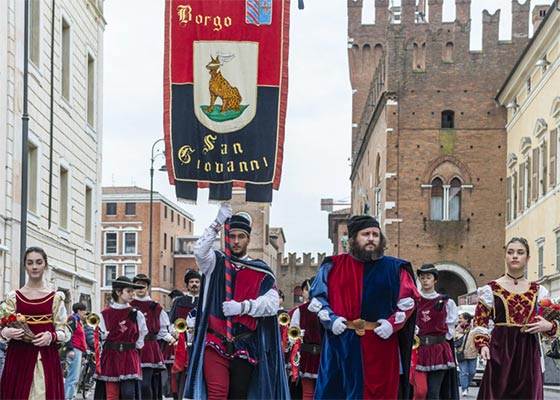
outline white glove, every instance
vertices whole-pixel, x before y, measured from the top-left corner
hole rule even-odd
[[[305,335],[305,331],[307,330],[303,329],[300,329],[300,334],[302,339]]]
[[[374,331],[377,335],[383,339],[387,339],[391,336],[393,332],[393,328],[391,324],[386,320],[385,319],[381,319],[376,322],[380,323],[380,324],[376,329],[375,327]]]
[[[308,309],[311,313],[312,312],[316,313],[320,311],[322,307],[322,305],[316,298],[312,298],[309,305],[308,304]]]
[[[217,222],[221,225],[223,225],[227,219],[231,217],[232,215],[232,209],[230,205],[226,203],[223,203],[220,207],[218,214],[216,218],[216,222]]]
[[[196,317],[192,317],[188,316],[186,320],[187,327],[190,328],[194,328],[195,326],[196,321]]]
[[[317,313],[319,314],[317,314],[320,320],[325,322],[330,321],[329,313],[328,310],[322,310]]]
[[[333,334],[338,335],[342,334],[347,328],[347,327],[344,323],[347,319],[343,317],[339,317],[333,322],[332,326],[332,330]]]
[[[240,315],[242,311],[242,303],[232,300],[228,301],[224,301],[222,307],[224,316],[227,316],[225,317],[231,316]]]

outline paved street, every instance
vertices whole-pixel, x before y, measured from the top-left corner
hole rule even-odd
[[[560,400],[560,386],[556,387],[545,387],[544,400]],[[478,387],[471,387],[469,390],[469,395],[465,397],[461,397],[461,399],[476,399],[478,392]],[[93,400],[93,390],[88,393],[87,400]],[[82,399],[81,393],[79,393],[77,399]],[[515,400],[521,400],[520,398]]]
[[[555,387],[549,386],[551,387],[545,387],[544,398],[546,400],[560,400],[560,386],[556,387]],[[470,388],[469,389],[469,396],[463,397],[461,398],[464,399],[475,399],[478,394],[478,387],[472,387]]]

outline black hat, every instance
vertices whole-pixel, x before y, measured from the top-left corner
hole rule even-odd
[[[420,276],[420,274],[424,274],[429,273],[434,275],[435,279],[438,279],[438,275],[439,273],[438,269],[433,265],[435,264],[423,264],[417,271],[418,276]]]
[[[147,286],[151,285],[151,280],[147,275],[140,273],[141,274],[137,274],[133,279],[134,284],[135,283],[139,281],[145,282],[149,285]]]
[[[348,232],[348,236],[351,237],[355,236],[355,234],[361,230],[373,227],[380,228],[379,222],[374,218],[368,215],[356,215],[349,218],[347,222]]]
[[[181,297],[184,296],[184,293],[181,291],[177,289],[173,289],[168,295],[171,299],[173,299],[177,297]]]
[[[188,284],[191,279],[201,279],[201,276],[198,271],[192,269],[188,269],[185,273],[184,280],[185,284]]]
[[[312,283],[314,279],[314,277],[313,277],[309,279],[305,279],[301,285],[301,289],[304,290],[306,287],[308,291],[309,290]]]
[[[132,282],[131,279],[125,276],[121,276],[112,281],[112,288],[115,289],[120,289],[129,288],[137,289],[144,288],[144,286],[143,285],[139,285]]]
[[[231,217],[230,222],[230,231],[239,230],[244,232],[249,236],[250,236],[251,230],[251,223],[249,219],[244,216],[239,214],[236,214]]]

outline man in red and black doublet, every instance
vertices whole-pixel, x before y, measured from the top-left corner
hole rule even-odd
[[[319,318],[325,330],[322,345],[319,370],[315,391],[315,399],[385,399],[408,398],[410,360],[413,340],[416,303],[419,299],[411,266],[409,262],[384,255],[385,239],[378,222],[371,216],[354,216],[348,220],[349,244],[350,253],[325,258],[312,285],[309,296],[320,303]]]
[[[421,299],[419,303],[416,323],[419,329],[418,334],[420,341],[416,366],[413,379],[415,400],[426,399],[458,399],[458,392],[456,366],[453,346],[451,342],[455,334],[455,327],[458,317],[458,311],[454,301],[447,296],[435,292],[435,286],[438,276],[438,269],[432,264],[425,264],[417,271],[421,286]]]
[[[140,384],[142,380],[142,371],[139,351],[144,345],[144,336],[148,333],[144,315],[127,303],[120,303],[116,301],[100,313],[100,320],[98,328],[104,343],[102,349],[100,366],[94,375],[97,381],[94,397],[96,399],[110,399],[115,394],[122,399],[141,399]],[[141,285],[136,285],[128,277],[120,276],[112,282],[113,290],[129,288],[138,289]],[[114,387],[115,382],[119,384],[118,388]]]
[[[170,314],[170,319],[172,325],[180,318],[190,322],[189,315],[198,305],[199,293],[201,276],[197,271],[189,269],[185,273],[184,280],[187,291],[188,292],[173,302]],[[184,390],[189,354],[189,342],[187,332],[175,332],[174,334],[178,341],[175,348],[174,361],[171,370],[171,390],[174,398],[177,399]]]
[[[141,352],[141,363],[143,379],[142,382],[142,397],[145,399],[162,399],[162,388],[161,371],[165,369],[163,355],[157,339],[161,339],[171,344],[175,343],[175,339],[169,332],[169,319],[162,307],[158,302],[152,300],[148,293],[149,288],[151,284],[151,279],[144,274],[138,274],[133,278],[133,282],[144,287],[140,289],[136,289],[136,299],[131,302],[131,306],[137,308],[145,317],[148,332],[144,338],[144,346]]]

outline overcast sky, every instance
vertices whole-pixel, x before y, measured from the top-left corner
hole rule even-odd
[[[348,70],[346,0],[305,0],[305,10],[297,10],[297,0],[292,0],[291,11],[288,108],[286,126],[282,180],[279,191],[274,192],[271,213],[271,226],[283,228],[287,241],[286,248],[287,252],[332,252],[332,245],[327,236],[327,213],[320,210],[320,198],[350,201],[350,182],[351,94]],[[104,8],[107,23],[104,39],[104,79],[103,186],[123,186],[134,185],[149,189],[150,181],[149,175],[151,146],[158,139],[163,137],[163,76],[164,0],[106,0]],[[473,20],[472,49],[480,49],[480,24],[482,9],[486,8],[492,13],[501,6],[500,39],[511,38],[511,0],[473,0],[471,15]],[[183,208],[195,217],[195,234],[200,234],[216,215],[218,205],[208,205],[208,190],[199,190],[198,205],[184,205]],[[169,184],[166,173],[156,172],[164,160],[160,156],[155,163],[154,189],[175,202],[174,188]],[[444,0],[444,20],[454,20],[454,1]],[[549,0],[533,0],[531,4],[550,4]],[[364,0],[364,5],[374,4],[374,0]],[[364,14],[365,21],[373,17]]]

